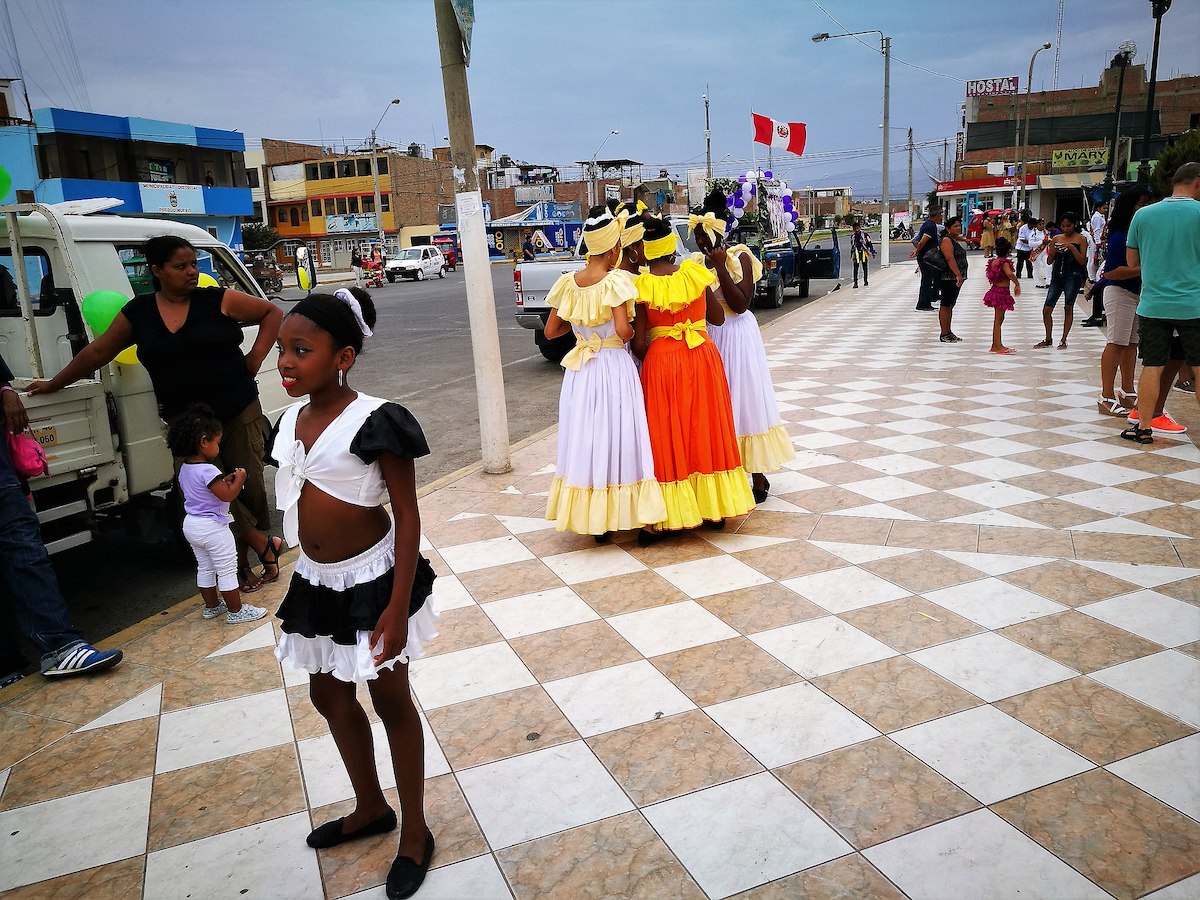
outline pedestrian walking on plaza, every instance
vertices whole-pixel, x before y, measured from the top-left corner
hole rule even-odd
[[[48,678],[100,672],[120,664],[123,654],[121,650],[101,651],[88,643],[70,621],[67,606],[41,536],[38,519],[28,500],[28,489],[16,471],[9,447],[9,436],[22,434],[28,428],[28,415],[17,393],[10,385],[13,375],[0,356],[0,397],[3,415],[0,424],[0,598],[6,598],[16,625],[15,631],[6,621],[0,622],[0,688],[21,679],[28,664],[16,639],[19,632],[41,652],[40,671]]]
[[[1068,335],[1072,326],[1074,305],[1086,273],[1087,241],[1077,229],[1077,219],[1073,213],[1065,213],[1060,221],[1061,233],[1055,236],[1047,250],[1048,262],[1051,268],[1050,284],[1042,312],[1046,338],[1035,345],[1035,349],[1052,347],[1053,311],[1060,297],[1064,300],[1064,326],[1058,349],[1066,349]]]
[[[994,217],[990,216],[987,212],[984,212],[981,224],[980,241],[980,246],[984,253],[986,259],[990,259],[994,255],[996,239]]]
[[[725,322],[725,311],[710,289],[718,277],[691,258],[676,263],[679,242],[670,224],[660,219],[648,219],[643,247],[650,270],[634,279],[639,292],[633,349],[643,360],[641,373],[657,481],[662,487],[667,513],[664,530],[694,528],[705,522],[718,529],[727,517],[742,515],[754,508],[754,501],[739,450],[728,384],[719,351],[707,335],[707,325]]]
[[[1034,284],[1035,288],[1044,289],[1049,286],[1049,270],[1046,260],[1046,251],[1049,241],[1049,236],[1044,219],[1039,218],[1035,222],[1030,242],[1033,247],[1031,254],[1033,269]]]
[[[288,408],[280,419],[271,452],[278,462],[277,503],[284,512],[285,536],[301,550],[291,582],[277,613],[282,633],[275,655],[293,668],[309,672],[309,698],[327,721],[354,790],[356,806],[350,815],[320,824],[306,839],[309,846],[320,849],[397,829],[397,816],[383,794],[375,762],[371,724],[356,696],[356,685],[365,682],[387,737],[401,806],[399,850],[386,879],[387,898],[411,897],[422,885],[434,851],[434,837],[425,823],[423,730],[410,690],[407,662],[423,655],[423,644],[436,636],[436,615],[429,600],[435,573],[418,551],[420,528],[413,460],[430,452],[417,420],[402,406],[355,392],[346,382],[376,319],[370,295],[358,288],[329,294],[312,294],[295,305],[280,327],[278,368],[289,396],[309,398]],[[395,522],[382,504],[389,499]]]
[[[351,257],[351,269],[354,276],[355,286],[361,288],[363,279],[363,260],[360,248],[353,247]]]
[[[1002,326],[1007,312],[1015,308],[1014,295],[1019,297],[1021,293],[1020,283],[1013,271],[1011,262],[1008,258],[1011,247],[1006,239],[1001,238],[996,241],[995,251],[997,255],[987,263],[986,276],[990,286],[983,299],[983,303],[994,310],[994,318],[992,344],[989,352],[1002,355],[1013,355],[1016,351],[1003,345],[1002,337]],[[1011,281],[1012,293],[1008,290]]]
[[[940,246],[942,231],[942,209],[935,207],[931,207],[914,240],[915,244],[908,258],[916,258],[921,278],[919,293],[916,306],[916,310],[931,310],[935,308],[933,304],[937,297],[940,272],[925,263],[925,253],[931,248]]]
[[[1015,278],[1020,279],[1023,268],[1031,279],[1033,276],[1033,269],[1031,258],[1033,251],[1037,245],[1035,243],[1036,223],[1031,219],[1023,223],[1018,232],[1017,240],[1015,245],[1016,255]]]
[[[1016,213],[1007,213],[1000,216],[998,220],[996,235],[997,239],[1002,237],[1009,241],[1011,246],[1016,241],[1017,225],[1017,217]]]
[[[853,287],[858,288],[858,272],[861,265],[863,276],[863,287],[869,286],[868,275],[868,259],[874,257],[876,253],[873,243],[867,234],[861,229],[861,222],[856,220],[853,225],[853,229],[850,241],[850,246],[853,262]]]
[[[1095,206],[1088,224],[1087,234],[1091,250],[1088,263],[1088,279],[1093,282],[1098,281],[1100,268],[1104,260],[1105,234],[1109,205],[1108,200],[1103,200]]]
[[[761,263],[746,244],[725,247],[727,209],[725,193],[715,189],[704,201],[704,215],[690,215],[688,224],[706,267],[717,276],[717,284],[710,289],[725,313],[724,323],[709,325],[709,333],[721,356],[729,386],[736,432],[743,468],[751,474],[752,495],[757,503],[766,502],[771,485],[765,474],[776,472],[795,457],[794,447],[779,412],[765,349],[756,317],[749,307],[763,272]]]
[[[638,293],[628,272],[614,269],[622,253],[621,243],[624,217],[615,218],[603,207],[594,207],[582,231],[589,255],[584,270],[562,274],[545,298],[551,310],[544,332],[550,340],[574,331],[576,346],[562,358],[564,377],[560,395],[556,474],[549,491],[546,518],[555,523],[556,530],[594,536],[598,543],[606,543],[614,531],[645,529],[638,539],[644,543],[658,540],[654,527],[667,518],[662,490],[655,477],[643,392],[634,360],[625,347],[633,335],[632,315]]]
[[[246,470],[239,468],[226,475],[214,463],[220,452],[223,425],[210,408],[196,404],[170,422],[166,441],[174,457],[182,459],[177,482],[184,499],[185,517],[182,530],[198,562],[197,583],[204,602],[203,619],[212,619],[224,614],[227,624],[241,624],[259,620],[267,614],[266,609],[242,603],[239,592],[236,542],[229,525],[233,520],[229,506],[237,497],[246,482]]]
[[[938,248],[944,264],[938,280],[939,320],[941,331],[939,341],[946,343],[957,343],[963,340],[952,332],[953,310],[962,287],[966,280],[968,269],[967,255],[962,243],[962,218],[956,216],[948,220]],[[1000,243],[1004,238],[997,238],[997,249]]]
[[[1165,415],[1161,401],[1169,389],[1170,379],[1163,385],[1165,370],[1173,358],[1181,358],[1190,367],[1193,383],[1200,372],[1200,201],[1200,162],[1189,162],[1175,170],[1172,196],[1138,210],[1133,217],[1126,236],[1126,263],[1141,275],[1142,285],[1138,308],[1142,370],[1138,393],[1138,423],[1122,432],[1121,436],[1139,443],[1151,443],[1157,415]],[[1151,427],[1140,427],[1147,420]]]
[[[1126,244],[1127,230],[1135,212],[1151,200],[1150,192],[1138,186],[1122,192],[1115,201],[1109,223],[1104,276],[1093,285],[1093,290],[1105,293],[1108,324],[1107,341],[1101,356],[1101,394],[1097,401],[1099,412],[1105,415],[1124,417],[1138,404],[1134,381],[1139,337],[1137,312],[1141,283],[1137,271],[1128,265]],[[1121,377],[1121,388],[1116,387],[1118,369]]]

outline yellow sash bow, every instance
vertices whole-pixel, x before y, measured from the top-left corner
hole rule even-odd
[[[685,341],[689,349],[695,349],[705,342],[705,334],[707,330],[707,322],[703,320],[697,321],[687,320],[671,326],[661,326],[652,328],[650,334],[651,340],[665,337]]]
[[[594,333],[586,338],[576,333],[576,346],[563,357],[561,364],[564,368],[579,371],[583,365],[595,357],[600,350],[608,348],[619,349],[623,347],[625,343],[616,334],[604,337]]]

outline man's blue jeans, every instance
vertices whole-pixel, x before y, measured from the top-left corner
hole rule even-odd
[[[60,651],[84,641],[82,635],[69,621],[67,607],[41,536],[38,520],[19,486],[0,486],[0,594],[8,599],[19,632],[35,644],[44,656],[57,657]],[[0,629],[0,675],[24,667],[16,637],[5,627]],[[14,663],[11,669],[5,667]]]

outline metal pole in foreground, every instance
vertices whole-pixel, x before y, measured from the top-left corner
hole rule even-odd
[[[1019,179],[1019,187],[1020,195],[1018,203],[1018,212],[1024,210],[1026,203],[1026,185],[1027,179],[1025,174],[1026,160],[1029,138],[1029,130],[1032,77],[1036,56],[1043,50],[1050,49],[1052,45],[1047,41],[1032,54],[1029,66],[1025,99],[1024,135],[1020,150],[1020,163],[1016,172]]]
[[[882,249],[880,268],[890,267],[890,203],[889,180],[890,158],[889,148],[890,142],[890,77],[891,37],[882,35],[881,49],[884,56],[883,130],[884,136],[882,162],[882,205],[881,238]]]
[[[914,150],[913,139],[913,129],[909,126],[907,135],[908,139],[908,184],[907,211],[909,215],[909,220],[908,227],[912,228],[913,210],[913,154]]]
[[[483,467],[486,472],[496,474],[511,471],[508,425],[494,296],[486,238],[482,200],[475,161],[475,141],[461,32],[450,0],[434,0],[445,100],[451,139],[451,155],[455,166],[464,172],[464,190],[456,194],[457,220],[462,246],[479,413]]]
[[[1151,0],[1152,12],[1155,19],[1155,29],[1150,77],[1148,91],[1141,159],[1138,171],[1138,186],[1149,188],[1150,182],[1151,168],[1149,164],[1153,114],[1157,75],[1157,69],[1162,18],[1171,6],[1171,0]]]

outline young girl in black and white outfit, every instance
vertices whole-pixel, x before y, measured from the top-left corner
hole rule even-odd
[[[278,368],[288,395],[309,399],[286,409],[276,429],[272,454],[279,464],[276,489],[288,542],[301,550],[288,591],[278,610],[282,631],[276,657],[310,674],[310,698],[327,720],[355,791],[356,808],[349,816],[322,824],[307,837],[308,845],[319,849],[397,828],[397,817],[384,798],[376,769],[369,720],[356,698],[355,683],[365,681],[388,738],[401,807],[399,851],[386,879],[387,898],[406,898],[418,891],[433,856],[434,838],[424,822],[423,730],[410,693],[407,662],[422,655],[422,643],[436,637],[436,616],[428,599],[434,575],[429,564],[418,552],[420,529],[413,460],[430,452],[419,424],[404,407],[355,392],[346,381],[376,318],[370,296],[358,288],[305,297],[286,316],[280,329]],[[389,497],[395,522],[382,505]]]

